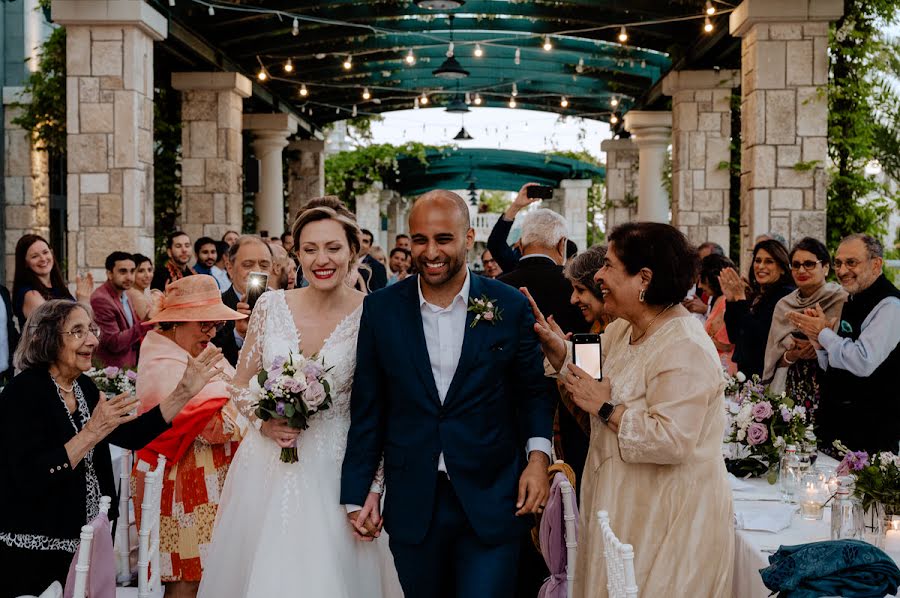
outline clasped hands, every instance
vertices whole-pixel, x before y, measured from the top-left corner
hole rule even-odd
[[[818,342],[818,338],[821,331],[827,328],[834,328],[838,318],[829,319],[818,302],[814,308],[808,308],[802,311],[789,312],[787,316],[791,323],[808,337],[813,352],[811,357],[800,356],[801,359],[810,359],[815,356],[814,349],[820,349],[821,345]]]

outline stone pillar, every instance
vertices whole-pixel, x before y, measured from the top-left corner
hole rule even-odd
[[[663,93],[672,97],[673,123],[672,140],[672,224],[677,227],[696,245],[710,240],[727,249],[729,242],[729,216],[731,112],[731,90],[740,84],[740,70],[705,70],[700,71],[673,71],[662,80]]]
[[[394,247],[395,243],[396,235],[403,233],[408,233],[408,221],[409,203],[401,197],[399,193],[395,191],[390,191],[391,195],[387,204],[387,223],[388,227],[386,232],[385,249],[388,253]]]
[[[254,137],[251,146],[260,164],[259,190],[256,196],[255,208],[257,217],[257,232],[266,231],[269,236],[279,236],[284,232],[286,216],[284,206],[283,149],[288,146],[288,138],[297,131],[298,123],[293,117],[285,113],[274,113],[270,114],[245,114],[243,118],[243,128],[251,131]]]
[[[605,217],[605,229],[608,234],[612,229],[621,224],[636,220],[637,212],[637,179],[639,159],[638,149],[631,138],[606,140],[601,143],[601,151],[606,154],[606,171],[605,202],[607,207]]]
[[[380,205],[380,201],[384,185],[380,182],[376,181],[367,191],[356,196],[356,210],[355,210],[357,222],[361,229],[366,229],[372,232],[375,239],[376,245],[379,241],[379,234],[381,226]]]
[[[3,141],[4,155],[3,182],[5,269],[7,284],[11,284],[15,266],[15,245],[23,234],[39,234],[49,240],[49,168],[47,152],[36,149],[31,136],[20,126],[11,122],[22,114],[22,109],[14,104],[30,102],[21,87],[5,87],[3,91],[4,117],[4,137]]]
[[[624,123],[626,130],[630,132],[639,150],[638,204],[637,217],[639,221],[669,222],[669,200],[663,181],[664,166],[667,158],[667,149],[670,143],[672,124],[672,113],[661,111],[632,111],[625,114]]]
[[[54,0],[52,6],[53,21],[67,28],[66,66],[67,70],[67,186],[68,276],[71,281],[80,270],[91,270],[97,280],[104,280],[105,257],[115,249],[154,255],[153,186],[153,43],[167,36],[167,20],[144,2],[129,0]]]
[[[801,2],[774,2],[770,0],[744,0],[730,16],[730,33],[742,39],[741,255],[742,271],[746,271],[755,238],[760,234],[772,231],[783,235],[789,245],[808,235],[824,240],[826,223],[827,97],[829,22],[839,19],[843,12],[843,0],[805,0]]]
[[[287,148],[288,162],[288,222],[291,223],[296,216],[301,206],[311,199],[325,195],[325,175],[324,171],[325,157],[325,141],[313,140],[295,140],[290,142]]]
[[[568,238],[577,244],[579,252],[584,251],[587,244],[587,209],[588,191],[593,183],[590,179],[566,179],[560,181],[559,187],[555,189],[553,199],[543,202],[543,206],[559,213],[567,220]]]
[[[242,230],[243,160],[242,125],[243,99],[250,96],[252,89],[251,81],[239,73],[219,72],[185,72],[172,74],[172,87],[182,92],[182,208],[178,226],[194,239],[206,235],[218,240],[228,230]]]

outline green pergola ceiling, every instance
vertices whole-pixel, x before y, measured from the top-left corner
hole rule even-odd
[[[403,157],[398,160],[398,171],[394,180],[385,182],[386,186],[397,191],[404,196],[416,196],[434,189],[458,190],[467,188],[473,182],[475,188],[505,191],[518,191],[524,183],[535,182],[556,188],[561,180],[605,178],[605,169],[589,163],[569,158],[538,153],[492,149],[447,149],[427,151],[427,166],[415,157]]]
[[[255,84],[290,105],[315,126],[348,118],[355,106],[358,114],[377,113],[413,108],[416,96],[427,95],[431,105],[445,105],[457,91],[457,83],[431,75],[444,59],[451,38],[450,13],[455,56],[471,76],[459,81],[458,91],[481,96],[484,106],[507,106],[515,82],[519,107],[604,120],[643,104],[648,92],[677,60],[689,59],[687,66],[727,66],[740,56],[735,52],[736,40],[720,33],[727,28],[727,14],[715,15],[716,34],[701,33],[702,20],[661,23],[656,21],[701,15],[706,0],[470,0],[452,13],[428,11],[407,0],[329,0],[319,1],[275,0],[223,1],[177,0],[174,8],[159,0],[150,0],[174,23],[172,44],[181,43],[196,51],[195,68],[203,68],[203,61],[237,68],[252,77],[264,66],[271,77]],[[615,40],[620,24],[647,23],[630,27],[627,45]],[[541,48],[544,35],[550,35],[553,47],[549,52]],[[353,56],[352,68],[346,71],[341,65],[345,56]],[[417,59],[413,66],[403,60],[411,48]],[[300,17],[298,35],[292,35],[293,17]],[[473,57],[476,42],[483,48],[484,57]],[[287,74],[282,66],[290,58],[295,70]],[[189,51],[178,50],[179,59],[190,61]],[[360,96],[366,86],[373,96],[367,101]],[[304,83],[310,94],[302,98],[298,92]],[[559,104],[563,96],[570,102],[566,109]],[[716,2],[720,10],[727,10],[729,4]],[[215,15],[208,15],[209,4],[215,7]],[[514,62],[517,48],[520,55],[519,65]]]

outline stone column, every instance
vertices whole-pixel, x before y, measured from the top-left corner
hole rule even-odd
[[[827,106],[828,50],[829,22],[839,19],[843,12],[843,0],[805,0],[801,2],[774,2],[770,0],[744,0],[730,16],[730,34],[742,38],[741,255],[742,271],[746,271],[754,240],[758,235],[771,231],[782,234],[789,245],[808,235],[824,240],[826,219]]]
[[[383,184],[376,181],[368,191],[356,196],[356,210],[355,210],[357,222],[361,229],[366,229],[372,232],[375,239],[376,245],[379,241],[379,234],[381,226],[380,205],[380,201],[383,188]]]
[[[115,249],[154,255],[153,188],[153,43],[167,36],[167,20],[144,2],[129,0],[54,0],[52,6],[53,21],[67,28],[66,66],[67,70],[67,154],[68,274],[71,281],[80,270],[90,269],[97,280],[104,280],[105,257]]]
[[[15,266],[15,246],[19,238],[25,234],[39,234],[49,240],[49,168],[47,152],[36,149],[31,136],[20,126],[11,121],[21,115],[22,109],[14,104],[30,102],[21,87],[3,87],[4,121],[3,158],[4,162],[3,177],[5,258],[4,262],[7,284],[11,284]]]
[[[394,247],[396,235],[403,233],[408,233],[408,221],[409,203],[401,197],[399,193],[395,191],[391,191],[391,195],[387,205],[387,220],[388,226],[385,243],[385,250],[389,252]]]
[[[325,157],[325,141],[313,140],[295,140],[290,142],[287,148],[288,162],[288,222],[291,223],[296,216],[301,206],[311,199],[325,195],[325,175],[324,171]]]
[[[612,229],[621,224],[636,220],[637,210],[637,179],[639,159],[638,149],[631,138],[606,140],[601,143],[601,151],[606,154],[606,173],[605,200],[607,208],[605,216],[605,229],[608,234]]]
[[[286,216],[284,206],[283,151],[288,144],[288,137],[297,132],[298,122],[291,116],[284,113],[245,114],[243,118],[243,128],[251,131],[254,137],[251,146],[260,164],[259,190],[256,196],[255,208],[257,217],[257,232],[266,231],[269,236],[279,236],[284,232]]]
[[[661,111],[632,111],[625,114],[624,123],[626,130],[630,132],[639,150],[638,204],[637,217],[639,221],[669,222],[669,199],[663,183],[663,175],[667,149],[670,143],[672,124],[672,113]]]
[[[587,207],[588,191],[593,183],[590,179],[566,179],[560,181],[559,187],[555,189],[553,199],[543,202],[543,206],[559,213],[567,220],[568,238],[577,244],[579,252],[586,248],[587,240]]]
[[[243,99],[250,96],[252,89],[251,81],[239,73],[217,72],[185,72],[172,74],[172,87],[182,92],[182,208],[178,225],[194,239],[206,235],[218,240],[228,230],[242,230],[243,158],[242,129]]]
[[[729,216],[731,112],[730,100],[733,88],[740,85],[740,70],[704,70],[700,71],[673,71],[664,78],[662,85],[664,95],[672,96],[673,123],[672,140],[672,224],[677,227],[696,245],[708,241],[716,242],[727,250],[729,243]]]

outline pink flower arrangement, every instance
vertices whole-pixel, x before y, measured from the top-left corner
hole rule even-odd
[[[763,401],[753,404],[751,411],[751,413],[756,422],[761,422],[770,418],[773,414],[772,404],[767,401]]]
[[[753,446],[759,445],[765,442],[769,436],[767,427],[761,423],[755,422],[750,424],[747,431],[747,440],[750,445]]]

